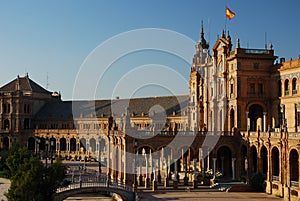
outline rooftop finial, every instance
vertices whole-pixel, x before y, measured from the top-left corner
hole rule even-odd
[[[239,38],[237,39],[236,48],[240,48],[240,39]]]

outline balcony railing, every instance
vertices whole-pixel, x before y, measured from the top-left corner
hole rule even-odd
[[[287,89],[285,92],[285,96],[288,96],[289,95],[289,91]]]
[[[297,89],[293,89],[295,90],[292,90],[292,95],[298,94],[297,93]]]
[[[10,132],[10,130],[8,129],[0,129],[0,133],[6,133],[6,134]]]
[[[293,187],[299,187],[299,182],[297,181],[290,181],[290,186]]]
[[[272,181],[279,181],[279,176],[274,176],[273,174],[272,179]]]

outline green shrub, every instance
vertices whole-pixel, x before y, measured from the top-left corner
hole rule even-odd
[[[260,192],[264,192],[266,187],[266,181],[265,183],[266,177],[264,174],[260,173],[253,175],[251,179],[250,180],[250,184],[253,189],[254,190]]]

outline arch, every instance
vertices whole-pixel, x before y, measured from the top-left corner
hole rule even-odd
[[[66,140],[64,137],[60,139],[60,151],[66,151],[66,146],[67,148],[66,144]]]
[[[232,153],[231,149],[227,146],[222,146],[218,148],[217,153],[217,166],[216,170],[222,173],[222,177],[224,178],[231,179],[232,177]]]
[[[94,153],[95,153],[96,149],[96,142],[95,138],[91,138],[89,143],[90,145],[90,151]]]
[[[293,186],[293,182],[297,182],[298,184],[299,180],[299,155],[296,149],[292,149],[290,153],[289,159],[290,175],[291,186]]]
[[[9,119],[5,119],[3,122],[3,129],[7,129],[6,130],[10,129],[10,123]]]
[[[71,152],[75,152],[76,150],[76,140],[73,136],[70,140],[70,150]]]
[[[255,145],[251,146],[250,150],[251,164],[251,169],[252,173],[257,173],[257,150],[255,146],[253,146]]]
[[[284,89],[285,95],[289,95],[289,79],[286,79],[284,82]]]
[[[33,137],[29,137],[28,140],[27,144],[28,148],[28,150],[33,151],[35,150],[35,138]]]
[[[261,167],[260,167],[263,174],[267,175],[268,169],[268,152],[266,147],[264,146],[262,146],[260,151],[260,155]]]
[[[279,176],[280,164],[279,151],[277,147],[273,147],[272,150],[271,154],[272,160],[272,176]]]
[[[261,130],[263,127],[263,107],[261,105],[257,104],[254,104],[249,107],[249,112],[248,116],[250,120],[250,131],[254,131]]]

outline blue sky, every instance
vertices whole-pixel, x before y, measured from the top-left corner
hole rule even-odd
[[[203,19],[206,38],[212,46],[224,27],[225,21],[225,7],[228,6],[237,14],[232,20],[227,22],[227,28],[230,32],[234,45],[237,38],[240,38],[242,47],[255,48],[264,48],[266,32],[268,44],[272,41],[276,56],[296,59],[300,53],[300,29],[299,25],[300,13],[300,0],[275,1],[269,0],[262,1],[254,0],[250,1],[234,0],[221,1],[213,0],[209,1],[195,0],[153,0],[149,1],[139,0],[118,1],[114,0],[109,1],[93,0],[58,0],[46,1],[30,0],[24,1],[0,0],[0,85],[7,83],[18,75],[24,76],[27,71],[34,81],[46,87],[48,73],[49,90],[61,92],[64,100],[75,98],[72,94],[78,73],[87,56],[98,46],[116,35],[136,29],[151,28],[167,29],[184,35],[194,41],[198,41],[201,23]],[[113,67],[103,80],[98,81],[102,89],[96,93],[96,99],[109,98],[113,95],[123,98],[132,94],[121,93],[128,89],[119,90],[115,93],[111,93],[111,86],[116,84],[126,72],[141,66],[149,67],[154,63],[171,67],[188,81],[190,68],[189,63],[164,53],[148,51],[141,53],[135,53],[126,58],[113,63]],[[140,93],[141,88],[134,92],[134,96],[160,95],[169,91],[155,88],[151,89],[145,87],[145,91]],[[158,78],[172,80],[172,76],[161,75],[157,73]],[[177,93],[189,93],[185,85],[182,90]],[[111,84],[107,83],[117,77]],[[79,98],[87,98],[83,96]]]

